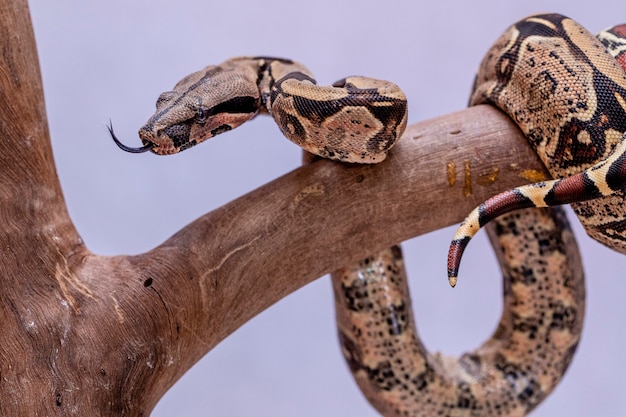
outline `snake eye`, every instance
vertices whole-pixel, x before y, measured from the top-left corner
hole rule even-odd
[[[207,118],[210,114],[209,110],[201,106],[199,106],[197,112],[196,118],[196,122],[200,124],[204,124],[206,122]]]
[[[213,114],[212,109],[208,108],[202,104],[202,99],[201,97],[197,97],[197,102],[195,107],[197,108],[196,113],[195,119],[196,123],[201,124],[205,124],[206,121],[208,117],[212,114]]]

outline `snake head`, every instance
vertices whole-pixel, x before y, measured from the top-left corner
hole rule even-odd
[[[162,93],[157,100],[155,113],[138,132],[143,144],[141,148],[130,148],[116,143],[123,149],[130,152],[150,151],[160,155],[167,155],[177,153],[224,132],[234,129],[257,114],[261,105],[260,93],[257,84],[257,73],[253,70],[246,71],[246,67],[240,65],[236,68],[230,65],[223,64],[218,66],[211,66],[187,76],[178,82],[171,91]]]

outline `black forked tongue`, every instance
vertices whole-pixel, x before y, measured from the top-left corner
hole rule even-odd
[[[127,146],[118,140],[114,132],[111,121],[107,127],[113,140],[118,147],[123,150],[130,153],[143,153],[148,151],[152,149],[155,143],[150,142],[143,146],[135,148]]]

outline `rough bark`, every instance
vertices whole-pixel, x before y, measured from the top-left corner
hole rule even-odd
[[[0,140],[3,148],[0,154],[0,308],[2,312],[0,355],[0,416],[147,416],[165,391],[192,365],[239,326],[292,291],[354,259],[391,244],[459,221],[472,207],[490,195],[540,176],[544,170],[517,128],[499,111],[483,106],[411,125],[386,162],[373,166],[349,166],[322,160],[294,171],[196,220],[155,249],[139,256],[102,257],[90,252],[83,244],[68,215],[53,162],[35,44],[26,0],[0,0]]]

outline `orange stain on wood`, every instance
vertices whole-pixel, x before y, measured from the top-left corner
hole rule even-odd
[[[456,180],[456,165],[452,162],[448,162],[447,165],[447,173],[448,183],[451,188],[455,186]]]

